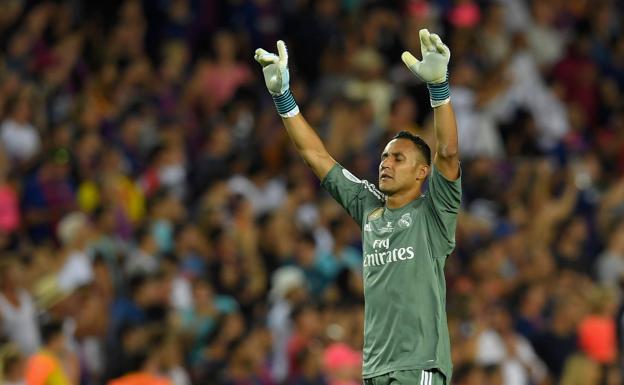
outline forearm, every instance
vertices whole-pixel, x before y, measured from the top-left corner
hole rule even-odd
[[[458,136],[455,115],[450,102],[434,108],[434,130],[436,141],[436,154],[434,159],[434,163],[436,167],[447,179],[454,180],[459,177],[458,140]]]
[[[436,149],[438,157],[447,158],[452,158],[457,157],[458,151],[458,135],[455,114],[450,102],[434,108],[434,129],[436,141]]]
[[[321,139],[313,128],[312,128],[300,113],[292,117],[282,118],[285,127],[291,140],[307,165],[312,169],[319,179],[323,179],[327,174],[336,162],[327,151]]]
[[[578,201],[578,189],[573,182],[568,182],[562,195],[559,199],[553,199],[554,206],[553,207],[553,216],[555,221],[561,221],[570,216]]]
[[[427,83],[431,105],[434,109],[434,128],[436,140],[436,153],[434,159],[435,166],[447,179],[456,180],[459,176],[458,147],[458,136],[455,115],[450,102],[450,89],[448,79],[448,65],[450,58],[450,51],[437,34],[430,34],[428,30],[422,29],[419,33],[422,57],[422,61],[417,59],[407,51],[402,54],[402,59],[410,71],[416,75],[419,79]]]
[[[277,41],[278,56],[260,48],[255,51],[255,60],[262,65],[266,85],[273,98],[278,113],[281,117],[289,135],[297,150],[304,160],[322,181],[336,162],[330,156],[320,138],[315,131],[302,116],[295,100],[289,88],[288,55],[284,41]]]

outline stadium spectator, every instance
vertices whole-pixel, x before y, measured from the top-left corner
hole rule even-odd
[[[63,331],[63,322],[56,320],[50,320],[43,324],[41,333],[42,337],[42,350],[31,356],[26,365],[26,372],[25,376],[27,384],[40,385],[51,384],[66,385],[77,384],[79,381],[79,364],[76,357],[68,353],[67,341]]]
[[[0,263],[0,318],[3,334],[13,341],[22,353],[28,355],[34,353],[39,349],[40,343],[40,338],[39,329],[37,323],[37,310],[32,297],[24,286],[22,267],[20,266],[20,262],[14,257],[8,256],[4,256]]]
[[[109,385],[169,385],[174,384],[163,374],[165,371],[165,360],[163,348],[163,342],[160,337],[153,336],[147,342],[146,346],[141,347],[135,358],[135,368],[131,369],[129,373],[125,374],[119,378],[108,382]]]

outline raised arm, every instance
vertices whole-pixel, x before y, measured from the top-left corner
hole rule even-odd
[[[459,177],[458,139],[455,115],[450,102],[434,108],[434,128],[436,140],[436,153],[433,160],[436,167],[447,179],[454,180]]]
[[[448,81],[448,64],[450,57],[450,51],[437,34],[430,34],[428,30],[422,29],[419,34],[421,46],[422,61],[417,60],[410,52],[403,52],[402,59],[411,72],[427,84],[430,94],[431,104],[434,110],[434,128],[436,140],[434,162],[435,167],[448,179],[453,180],[459,178],[458,137],[456,119],[450,100],[450,93]]]
[[[298,152],[302,157],[306,164],[310,167],[320,180],[323,180],[324,178],[334,165],[337,162],[330,156],[321,140],[315,131],[308,123],[300,113],[291,118],[283,118],[283,122],[292,141],[295,145]]]
[[[327,151],[319,136],[301,114],[289,88],[288,55],[284,41],[277,41],[278,56],[263,49],[257,49],[255,53],[255,60],[262,65],[266,85],[274,100],[277,110],[281,117],[289,135],[297,150],[305,162],[322,181],[336,162]]]

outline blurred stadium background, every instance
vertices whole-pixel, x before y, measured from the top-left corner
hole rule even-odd
[[[168,0],[48,1],[0,0],[0,353],[4,384],[103,384],[132,372],[124,384],[359,385],[363,313],[359,229],[324,192],[291,147],[252,55],[257,46],[272,50],[279,37],[290,46],[292,89],[305,115],[323,136],[331,153],[358,176],[375,181],[379,154],[388,137],[405,128],[432,141],[432,117],[426,87],[414,80],[398,59],[404,49],[419,53],[417,30],[424,27],[440,33],[452,51],[450,77],[460,133],[464,197],[457,233],[457,249],[447,262],[448,310],[457,385],[622,385],[624,254],[624,4],[618,0],[396,0]]]

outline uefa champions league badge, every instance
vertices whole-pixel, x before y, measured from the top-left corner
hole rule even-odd
[[[354,183],[361,183],[363,182],[349,171],[348,170],[343,168],[342,171],[343,174],[345,178]]]
[[[373,221],[380,218],[382,215],[384,210],[383,207],[378,207],[369,214],[367,219],[369,220],[367,221]]]
[[[412,223],[412,219],[410,213],[406,213],[400,218],[398,222],[398,226],[401,228],[406,228],[410,227]]]

